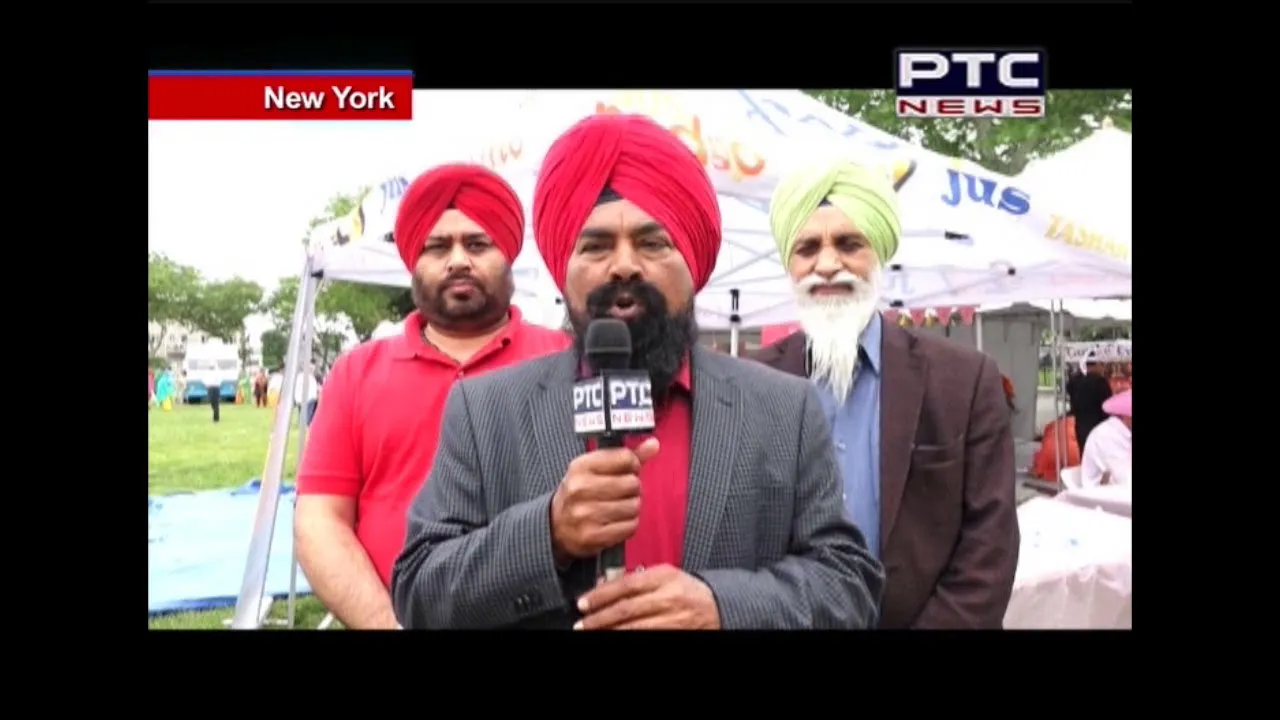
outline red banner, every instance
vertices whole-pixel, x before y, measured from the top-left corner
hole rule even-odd
[[[937,307],[935,310],[937,318],[939,324],[945,327],[949,325],[954,311],[952,307]]]
[[[149,75],[149,120],[338,120],[412,120],[412,75],[407,71],[333,71],[273,71],[251,72],[229,71],[152,71]]]
[[[972,306],[962,307],[958,308],[962,323],[967,326],[973,324],[977,308]]]

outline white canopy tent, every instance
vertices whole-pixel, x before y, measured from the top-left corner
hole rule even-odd
[[[948,239],[941,233],[905,236],[899,252],[885,273],[886,300],[908,308],[924,304],[977,304],[969,298],[1012,301],[1045,296],[1041,283],[1077,281],[1095,288],[1099,277],[1095,271],[1073,267],[1044,258],[1043,248],[1008,243],[1005,248],[970,238]],[[705,329],[731,329],[735,290],[738,298],[737,314],[745,328],[795,320],[792,290],[767,229],[767,215],[733,197],[721,197],[725,230],[722,247],[710,282],[697,299],[698,323]],[[397,202],[367,201],[363,213],[364,232],[353,238],[351,233],[322,228],[345,243],[339,246],[319,235],[315,236],[315,266],[327,279],[406,287],[410,279],[389,236]],[[535,321],[554,326],[560,321],[549,319],[546,308],[555,308],[557,293],[529,232],[523,250],[513,265],[517,288],[516,302]],[[532,178],[523,183],[514,181],[518,194],[532,198]],[[752,223],[756,228],[733,230]],[[1057,275],[1045,275],[1044,268],[1051,269]],[[527,310],[534,305],[540,309],[536,314]],[[1027,273],[1040,272],[1039,278]]]
[[[1053,205],[1075,220],[1077,225],[1087,233],[1104,237],[1132,254],[1132,134],[1112,127],[1103,127],[1079,142],[1048,158],[1030,163],[1018,177],[1019,183],[1051,199]]]
[[[769,232],[767,203],[779,178],[800,162],[837,153],[883,168],[899,188],[904,228],[900,250],[885,271],[885,301],[895,306],[966,305],[1057,297],[1092,297],[1123,294],[1130,281],[1130,264],[1086,248],[1046,238],[1031,196],[1007,179],[911,145],[833,110],[798,91],[681,91],[675,92],[532,91],[510,119],[511,131],[468,159],[489,165],[506,177],[529,209],[536,172],[547,147],[572,123],[595,112],[644,112],[671,129],[703,158],[721,200],[725,240],[710,282],[697,299],[698,323],[705,329],[750,327],[796,320],[792,291]],[[315,296],[322,279],[407,287],[409,278],[389,236],[408,174],[382,182],[352,215],[313,234],[289,342],[283,386],[246,571],[232,626],[247,629],[261,625],[266,571],[286,447],[298,359],[310,356]],[[555,325],[557,293],[529,236],[514,266],[518,303],[532,319]],[[966,236],[949,240],[947,230]],[[305,428],[300,429],[299,445],[305,444]]]
[[[512,131],[465,159],[489,165],[507,177],[528,209],[539,161],[554,140],[569,125],[592,112],[613,110],[646,112],[671,128],[701,154],[720,196],[725,238],[711,281],[698,298],[698,322],[706,329],[732,328],[735,314],[742,328],[794,321],[793,295],[768,230],[767,203],[780,176],[799,163],[837,150],[863,162],[881,166],[899,182],[905,234],[898,254],[885,272],[886,304],[908,307],[1026,301],[1048,297],[1096,297],[1127,293],[1132,265],[1082,247],[1045,238],[1048,229],[1025,217],[1038,207],[1028,194],[1001,177],[910,144],[846,116],[797,91],[681,91],[677,92],[533,91],[510,120]],[[389,179],[365,200],[359,221],[338,248],[324,243],[316,265],[327,278],[404,286],[409,279],[388,239],[396,207],[407,180],[403,177]],[[556,292],[529,236],[515,264],[522,292],[551,308]],[[947,240],[946,230],[966,234],[959,240]]]

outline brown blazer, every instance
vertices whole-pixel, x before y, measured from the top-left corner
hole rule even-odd
[[[1000,628],[1012,591],[1020,539],[1016,513],[1014,453],[1010,415],[997,365],[989,356],[946,339],[919,334],[890,322],[883,322],[881,367],[881,557],[887,576],[880,617],[880,628]],[[798,332],[749,356],[753,359],[794,375],[805,375],[806,335]]]

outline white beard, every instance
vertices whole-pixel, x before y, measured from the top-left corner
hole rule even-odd
[[[855,368],[858,362],[861,336],[877,312],[880,299],[880,273],[878,268],[872,271],[870,279],[866,280],[846,271],[840,273],[829,282],[815,275],[808,276],[796,284],[799,321],[809,340],[809,350],[811,357],[811,378],[827,387],[842,406],[853,389]],[[825,284],[843,284],[851,286],[855,292],[849,295],[833,296],[812,295],[810,291],[815,286]]]

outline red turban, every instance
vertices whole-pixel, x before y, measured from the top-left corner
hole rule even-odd
[[[689,268],[696,290],[700,290],[711,277],[721,242],[721,219],[716,195],[708,175],[693,152],[676,136],[646,116],[608,114],[591,116],[579,122],[562,135],[547,152],[537,178],[533,211],[534,235],[539,250],[558,287],[564,289],[568,261],[584,224],[606,187],[639,207],[665,227]]]
[[[412,272],[421,254],[429,233],[447,209],[456,208],[484,229],[498,249],[511,263],[520,252],[524,233],[524,217],[522,205],[513,189],[496,173],[480,165],[464,164],[438,166],[422,174],[409,185],[398,208],[393,235],[399,253],[407,268]]]

